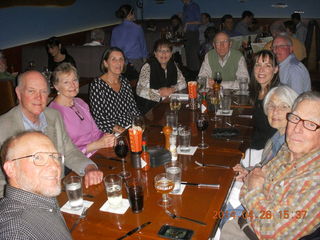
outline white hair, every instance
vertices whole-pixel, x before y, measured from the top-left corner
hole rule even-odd
[[[269,103],[272,96],[275,96],[279,98],[280,100],[281,101],[286,104],[287,104],[291,109],[293,105],[295,101],[295,100],[298,96],[298,95],[293,89],[286,85],[280,85],[282,86],[275,87],[270,90],[267,94],[264,99],[263,106],[264,111],[267,116],[267,108]]]

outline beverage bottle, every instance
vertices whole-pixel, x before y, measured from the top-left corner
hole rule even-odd
[[[201,113],[203,114],[208,112],[208,104],[206,98],[206,92],[203,92],[202,94],[201,109]]]
[[[251,41],[251,36],[248,37],[248,42],[246,52],[247,59],[251,59],[253,56],[253,51]]]
[[[141,162],[142,170],[144,171],[148,171],[150,168],[150,155],[148,151],[147,150],[147,144],[145,140],[142,141],[142,145]]]

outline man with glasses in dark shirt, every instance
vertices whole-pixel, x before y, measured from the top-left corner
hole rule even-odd
[[[41,132],[33,131],[25,131],[14,136],[8,139],[4,144],[1,152],[2,166],[8,180],[8,184],[4,196],[0,201],[0,239],[7,239],[14,240],[18,239],[61,240],[68,240],[72,238],[60,211],[60,209],[55,197],[61,193],[61,173],[64,159],[62,155],[58,153],[50,139]]]

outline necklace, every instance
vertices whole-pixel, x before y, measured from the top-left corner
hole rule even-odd
[[[79,118],[82,122],[84,119],[84,118],[81,114],[79,110],[74,106],[76,105],[73,105],[69,107],[75,112],[75,113]]]

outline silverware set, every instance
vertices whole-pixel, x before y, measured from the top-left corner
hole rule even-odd
[[[192,219],[187,217],[179,216],[171,212],[167,209],[165,209],[166,214],[172,218],[174,219],[179,218],[177,219],[182,219],[196,223],[201,225],[205,225],[207,224],[203,222],[198,220]]]

